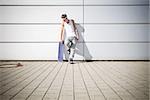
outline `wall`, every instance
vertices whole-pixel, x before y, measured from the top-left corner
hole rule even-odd
[[[80,60],[84,59],[103,60],[115,60],[113,59],[122,60],[144,60],[148,59],[148,47],[149,43],[148,38],[148,8],[149,0],[1,0],[0,3],[0,60],[57,60],[58,44],[60,29],[60,24],[61,20],[60,17],[62,13],[68,14],[68,17],[74,19],[76,23],[81,36],[80,40],[78,44],[75,59]]]

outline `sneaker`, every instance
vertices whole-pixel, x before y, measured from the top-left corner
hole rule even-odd
[[[73,59],[71,57],[68,62],[71,64],[73,64]]]

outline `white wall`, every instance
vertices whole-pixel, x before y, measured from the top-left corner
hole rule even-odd
[[[57,58],[59,34],[60,34],[60,24],[61,20],[60,17],[62,13],[68,14],[68,17],[75,20],[81,36],[79,43],[77,47],[75,59],[88,59],[92,58],[94,60],[115,60],[113,59],[122,60],[144,60],[148,59],[148,47],[149,43],[148,36],[148,0],[83,0],[23,0],[0,0],[0,60],[56,60]]]

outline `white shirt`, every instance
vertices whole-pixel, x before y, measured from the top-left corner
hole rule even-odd
[[[66,32],[66,38],[70,37],[71,36],[76,36],[74,30],[74,28],[72,20],[69,20],[69,23],[64,22],[66,23],[64,23],[64,28]]]

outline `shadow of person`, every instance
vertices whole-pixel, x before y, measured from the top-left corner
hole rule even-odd
[[[80,24],[76,24],[77,29],[79,34],[79,38],[78,42],[76,46],[75,53],[83,57],[83,60],[87,61],[91,61],[92,60],[92,56],[89,51],[83,37],[83,35],[82,35],[85,30],[84,29]],[[65,57],[66,61],[69,57],[68,52],[67,54],[67,50],[64,50]]]

